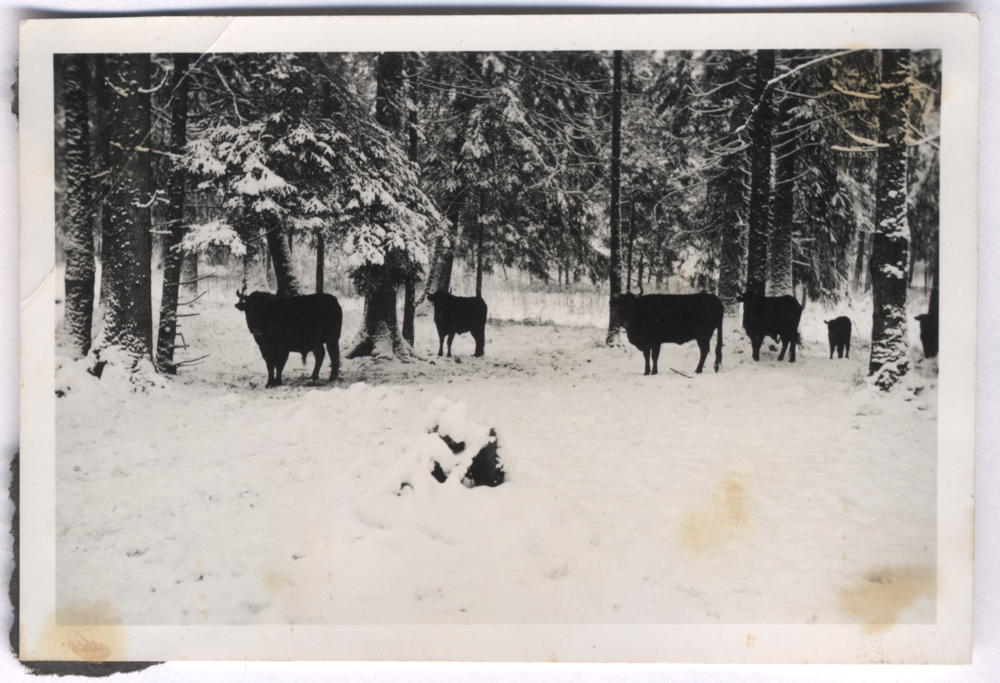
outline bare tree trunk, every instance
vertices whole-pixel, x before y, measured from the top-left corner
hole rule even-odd
[[[622,70],[623,52],[616,49],[613,56],[612,115],[611,130],[610,191],[610,260],[609,269],[610,301],[622,293],[621,270],[621,122],[622,96]],[[620,335],[620,326],[615,309],[609,302],[609,327],[606,341],[609,346],[617,343]]]
[[[793,230],[794,203],[795,162],[798,148],[797,139],[792,135],[783,144],[776,147],[775,187],[772,197],[771,215],[773,224],[770,236],[768,253],[771,290],[772,296],[779,296],[793,294],[794,285],[793,248],[792,238]],[[792,126],[792,109],[796,101],[790,96],[786,96],[779,106],[779,127],[787,136]]]
[[[379,274],[369,280],[368,289],[365,293],[365,306],[362,326],[349,348],[346,358],[369,356],[376,358],[399,358],[406,359],[412,356],[412,348],[400,335],[396,310],[398,286],[402,283],[393,279],[385,265],[378,267]],[[384,52],[378,55],[376,65],[376,122],[391,133],[401,133],[403,122],[401,102],[403,85],[403,53]]]
[[[277,295],[283,296],[301,295],[301,289],[297,278],[295,274],[289,242],[284,233],[278,219],[266,220],[261,213],[261,219],[263,223],[277,287]]]
[[[887,392],[907,373],[909,364],[906,309],[907,289],[907,273],[910,235],[906,210],[907,182],[907,151],[906,144],[908,85],[910,58],[910,50],[882,50],[881,101],[879,111],[879,140],[875,222],[870,269],[873,297],[873,317],[872,344],[869,372],[878,387]]]
[[[866,233],[859,230],[858,234],[855,258],[855,263],[852,284],[852,288],[856,293],[861,285],[865,262],[866,248]]]
[[[317,230],[316,235],[316,264],[315,289],[316,293],[324,293],[325,260],[325,239],[322,230]]]
[[[134,377],[142,360],[152,361],[151,261],[152,243],[150,230],[151,182],[150,156],[147,145],[150,128],[150,102],[149,89],[151,61],[149,54],[108,55],[107,87],[112,91],[111,98],[114,123],[109,158],[115,181],[108,195],[104,217],[102,287],[106,291],[102,333],[95,344],[95,375],[101,376],[107,363],[121,366]]]
[[[91,169],[88,99],[92,88],[87,55],[57,56],[57,68],[63,67],[65,122],[64,134],[65,146],[65,170],[66,182],[63,205],[66,220],[65,323],[73,357],[85,357],[91,348],[95,282],[94,228],[93,220],[96,204],[91,177]]]
[[[190,300],[198,296],[199,292],[199,274],[198,261],[199,257],[196,251],[184,253],[182,261],[180,278],[181,282],[181,295]]]
[[[769,230],[769,198],[772,173],[771,166],[772,88],[767,84],[774,76],[775,50],[757,50],[757,77],[754,96],[754,101],[757,108],[751,123],[750,139],[751,145],[751,182],[747,262],[747,291],[764,296],[766,288],[767,258],[767,238]]]
[[[407,146],[408,160],[412,163],[419,166],[419,139],[417,125],[417,106],[412,76],[407,74],[407,100],[408,104],[407,125]],[[412,347],[415,343],[416,277],[411,277],[404,282],[404,299],[402,333],[404,339]]]
[[[175,374],[174,349],[177,331],[177,313],[180,277],[184,255],[178,248],[184,235],[185,171],[179,160],[187,141],[187,102],[189,57],[185,54],[176,54],[174,58],[170,105],[171,115],[171,173],[168,183],[167,194],[169,203],[165,216],[169,227],[164,245],[163,264],[163,277],[157,345],[157,367],[162,372]]]
[[[626,281],[625,288],[626,292],[631,292],[633,254],[635,233],[634,221],[635,217],[634,202],[630,202],[629,211],[629,225],[628,240],[626,254]]]

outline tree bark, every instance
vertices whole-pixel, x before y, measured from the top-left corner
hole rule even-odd
[[[906,109],[909,93],[908,83],[910,60],[910,50],[882,50],[881,101],[879,111],[879,142],[874,235],[869,269],[872,284],[873,302],[872,346],[868,372],[880,389],[888,391],[907,373],[909,362],[906,309],[909,244],[909,230],[906,211],[907,184]]]
[[[417,105],[412,80],[407,74],[407,96],[408,100],[407,129],[407,148],[408,160],[419,167],[419,139],[417,127]],[[402,333],[404,340],[412,347],[415,341],[416,278],[408,278],[404,284],[404,299]]]
[[[276,218],[266,219],[264,214],[260,214],[266,234],[266,238],[279,296],[301,295],[301,288],[295,274],[289,242],[280,223]]]
[[[322,230],[317,230],[316,235],[316,262],[315,289],[316,293],[324,293],[325,259],[325,239]]]
[[[63,64],[65,121],[64,133],[65,147],[65,171],[66,181],[63,206],[66,218],[65,324],[73,356],[77,358],[86,356],[91,347],[95,284],[94,213],[96,204],[91,178],[89,96],[92,91],[88,56],[84,55],[57,56]]]
[[[120,364],[134,377],[141,360],[152,360],[151,260],[152,242],[150,230],[151,172],[149,145],[150,119],[150,98],[149,91],[151,60],[148,54],[108,55],[107,87],[112,108],[104,114],[114,121],[109,156],[114,182],[107,196],[103,230],[103,251],[102,290],[106,291],[102,333],[95,346],[94,374],[100,377],[107,363]]]
[[[362,326],[352,342],[345,357],[350,358],[369,356],[376,358],[397,358],[406,359],[412,356],[412,348],[400,334],[396,310],[397,290],[400,282],[394,281],[384,265],[377,268],[375,277],[369,279],[368,289],[365,293],[365,304]],[[402,110],[401,103],[403,80],[403,53],[380,53],[376,62],[376,122],[398,139],[402,131]]]
[[[793,125],[791,112],[794,102],[791,96],[786,96],[779,106],[779,127],[789,137],[784,144],[776,146],[775,181],[775,188],[772,194],[771,218],[773,222],[770,236],[768,253],[771,290],[771,296],[793,295],[794,284],[792,232],[793,234],[795,164],[798,146],[796,138],[787,133]]]
[[[767,84],[774,76],[775,50],[757,50],[757,76],[754,97],[754,101],[757,108],[750,125],[751,165],[751,180],[747,264],[747,291],[764,296],[766,289],[767,261],[767,239],[769,231],[769,199],[771,180],[771,130],[773,117],[771,103],[773,89]]]
[[[610,222],[609,303],[609,326],[606,342],[609,346],[617,343],[620,335],[620,328],[615,309],[610,303],[616,296],[622,293],[621,232],[621,131],[622,87],[622,70],[623,52],[617,49],[613,55],[612,117],[611,128],[610,195],[609,218]]]
[[[174,58],[170,105],[171,117],[171,135],[170,139],[171,169],[167,190],[168,204],[165,216],[169,227],[164,244],[163,265],[163,277],[157,345],[157,367],[162,372],[175,374],[174,351],[177,329],[177,313],[180,277],[184,255],[178,248],[185,232],[183,222],[184,214],[186,173],[179,160],[186,144],[188,77],[189,56],[184,54],[176,54]]]
[[[862,282],[862,277],[864,270],[866,251],[866,233],[859,230],[857,240],[854,271],[852,282],[852,288],[856,293],[860,289]]]

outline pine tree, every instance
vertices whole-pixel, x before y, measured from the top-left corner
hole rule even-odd
[[[752,115],[750,136],[751,154],[751,178],[747,262],[747,291],[764,296],[766,287],[767,259],[767,240],[769,232],[769,199],[772,176],[771,160],[772,155],[771,144],[773,115],[771,105],[773,89],[768,82],[774,77],[775,50],[757,50],[757,76],[754,97],[754,111]]]
[[[151,61],[149,54],[107,55],[108,69],[104,86],[112,108],[103,114],[114,121],[110,138],[109,165],[113,172],[113,183],[106,199],[103,219],[102,274],[105,308],[101,333],[94,345],[94,374],[100,377],[107,364],[120,367],[137,379],[141,361],[152,361],[151,258],[150,207],[152,203],[150,155],[148,136],[150,131],[150,99],[149,92]]]
[[[95,275],[94,231],[94,211],[97,204],[91,179],[89,96],[91,91],[89,60],[86,55],[57,55],[55,68],[63,72],[65,121],[64,127],[66,180],[64,208],[66,221],[65,322],[73,357],[85,357],[90,350],[93,318]]]
[[[873,299],[872,349],[869,365],[869,373],[878,387],[887,392],[909,371],[906,310],[909,246],[909,231],[906,212],[907,182],[907,109],[910,87],[910,50],[881,50],[882,78],[879,120],[878,178],[876,192],[875,227],[870,265]]]
[[[610,314],[609,328],[606,341],[609,346],[616,343],[620,334],[618,318],[613,304],[615,297],[622,293],[621,252],[621,120],[622,106],[622,69],[623,55],[621,50],[614,52],[613,67],[612,106],[610,174],[609,178],[610,190],[609,220],[610,224],[610,260],[609,264]]]
[[[159,325],[157,339],[157,365],[160,370],[171,374],[175,373],[174,352],[177,330],[177,309],[179,301],[179,288],[184,252],[179,248],[185,232],[184,217],[186,171],[181,161],[187,143],[188,89],[189,80],[187,76],[190,60],[187,54],[173,55],[173,69],[170,85],[170,165],[171,171],[167,187],[168,207],[165,216],[167,223],[167,234],[164,242],[163,277]]]

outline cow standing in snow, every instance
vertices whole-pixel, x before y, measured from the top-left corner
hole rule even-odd
[[[611,302],[612,311],[620,325],[625,328],[628,340],[643,353],[645,364],[644,375],[657,374],[660,349],[662,343],[683,344],[696,339],[700,350],[700,359],[695,372],[701,374],[710,348],[711,336],[718,329],[714,368],[717,373],[721,363],[723,307],[721,300],[713,294],[703,293],[688,295],[666,295],[656,294],[640,296],[630,293],[616,295]],[[649,365],[652,356],[652,369]]]
[[[451,357],[452,344],[456,334],[470,333],[476,344],[474,356],[479,357],[484,356],[485,340],[485,327],[488,310],[486,302],[480,297],[459,297],[443,291],[439,291],[427,295],[427,300],[433,303],[435,311],[434,320],[439,336],[439,347],[438,356],[442,356],[445,336],[447,339],[447,357]]]
[[[823,322],[828,326],[828,337],[830,348],[830,359],[832,359],[835,348],[839,358],[844,358],[846,351],[846,356],[849,360],[850,343],[852,331],[852,324],[849,318],[842,316],[832,320]]]
[[[305,354],[311,352],[315,354],[315,366],[311,378],[316,382],[325,356],[324,345],[330,354],[331,368],[330,381],[336,380],[339,372],[339,341],[342,324],[342,310],[335,296],[328,294],[316,294],[297,296],[279,296],[266,292],[257,291],[247,295],[237,292],[239,300],[235,307],[244,312],[248,328],[253,335],[267,366],[268,378],[266,387],[281,386],[282,382],[281,374],[290,352]]]
[[[803,308],[794,297],[788,295],[777,297],[768,297],[747,291],[735,298],[743,304],[743,328],[751,340],[753,361],[759,361],[759,352],[766,336],[781,342],[782,348],[778,357],[779,361],[783,360],[786,351],[790,344],[789,362],[795,362],[798,339],[798,328]]]

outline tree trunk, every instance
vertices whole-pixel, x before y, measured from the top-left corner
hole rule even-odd
[[[746,279],[747,229],[746,217],[747,205],[747,153],[741,150],[732,152],[723,158],[720,164],[722,172],[719,177],[709,183],[709,201],[715,208],[713,215],[720,226],[719,272],[717,293],[724,306],[724,315],[731,319],[737,318],[740,312],[740,305],[736,297],[744,291]],[[742,88],[738,88],[735,95],[736,101],[730,116],[730,128],[734,129],[744,122],[752,110],[752,101]],[[671,265],[662,262],[656,272],[656,284],[659,289],[665,276],[670,275]],[[739,81],[742,72],[749,71],[747,67],[733,69],[733,77]]]
[[[852,288],[854,292],[858,292],[862,283],[862,277],[864,270],[866,250],[866,233],[862,231],[858,232],[854,271],[852,282]]]
[[[396,310],[398,282],[393,281],[385,266],[379,266],[375,277],[369,279],[368,289],[365,293],[365,304],[362,326],[351,345],[345,357],[352,358],[371,356],[376,359],[397,357],[405,360],[412,355],[412,347],[400,336]],[[403,53],[382,53],[377,56],[376,69],[376,122],[392,134],[400,134],[402,125],[401,102],[403,79]]]
[[[150,154],[148,150],[150,126],[150,100],[149,89],[151,62],[149,54],[108,55],[107,87],[111,89],[112,109],[104,114],[114,119],[109,158],[115,182],[107,196],[103,230],[103,252],[102,289],[106,292],[102,333],[95,346],[94,374],[100,377],[107,363],[121,366],[136,379],[139,363],[144,360],[152,361],[151,261],[152,242],[150,230],[151,182]]]
[[[764,296],[766,288],[767,260],[767,239],[769,231],[769,199],[771,180],[771,140],[772,112],[771,103],[773,90],[767,83],[774,75],[775,50],[757,50],[757,77],[754,96],[754,101],[757,108],[750,125],[751,167],[751,180],[747,264],[747,291]]]
[[[95,274],[94,232],[93,217],[96,204],[91,177],[90,140],[88,102],[92,86],[87,55],[56,56],[62,61],[64,78],[65,125],[64,129],[66,181],[63,206],[66,218],[65,323],[72,354],[75,358],[85,357],[91,348],[94,300]]]
[[[484,234],[485,230],[486,198],[485,192],[480,191],[479,201],[479,214],[477,222],[476,265],[476,297],[482,297],[483,261]]]
[[[407,81],[408,112],[407,117],[407,146],[408,160],[419,167],[419,139],[417,127],[417,103],[415,98],[412,78],[408,74]],[[416,278],[408,278],[404,284],[404,300],[402,334],[404,339],[413,347],[415,340]]]
[[[610,253],[609,276],[610,300],[622,293],[621,252],[621,208],[620,204],[621,180],[621,125],[622,91],[622,51],[616,50],[613,57],[612,117],[611,128],[610,193]],[[617,343],[620,332],[615,308],[609,304],[609,327],[606,341],[609,346]]]
[[[630,202],[629,211],[629,224],[628,241],[626,253],[626,281],[625,288],[626,292],[631,292],[633,255],[634,247],[635,230],[634,223],[635,217],[634,202]]]
[[[316,264],[315,289],[316,293],[324,293],[325,260],[325,239],[322,230],[316,231]]]
[[[179,160],[186,144],[188,77],[189,56],[184,54],[176,54],[174,58],[170,105],[171,113],[171,135],[170,139],[171,171],[167,186],[168,205],[165,215],[168,226],[163,255],[163,277],[157,345],[157,367],[161,372],[176,373],[174,361],[174,348],[177,330],[177,313],[180,277],[184,255],[178,248],[184,235],[185,171]]]
[[[788,138],[784,144],[776,147],[775,178],[775,188],[772,196],[771,217],[773,221],[768,250],[771,291],[771,296],[780,296],[793,294],[794,285],[793,266],[793,250],[792,235],[793,231],[795,163],[798,147],[797,140],[788,132],[792,126],[792,108],[795,102],[791,96],[786,96],[779,107],[779,125]]]
[[[192,251],[183,253],[180,278],[181,282],[180,296],[186,299],[191,300],[198,296],[199,292],[199,272],[198,263],[199,257],[197,251]]]
[[[872,346],[868,374],[875,377],[874,383],[885,392],[889,390],[907,373],[909,361],[906,310],[909,237],[906,209],[907,183],[907,149],[906,144],[908,85],[910,58],[909,50],[882,50],[882,96],[879,109],[879,141],[876,196],[875,229],[869,270],[872,284],[873,300]]]
[[[346,355],[348,359],[370,356],[375,359],[408,358],[412,355],[412,348],[399,334],[396,310],[397,287],[391,283],[383,283],[374,287],[366,294],[362,326],[352,342]]]
[[[241,231],[241,237],[245,244],[246,252],[243,258],[243,273],[242,290],[246,292],[262,291],[269,292],[271,288],[268,281],[268,269],[267,265],[268,255],[267,250],[261,235],[252,233],[246,236]]]
[[[277,286],[277,295],[282,296],[292,296],[301,294],[301,289],[294,271],[294,266],[288,240],[283,231],[281,224],[275,219],[267,220],[264,213],[260,215],[266,232],[266,239]]]

